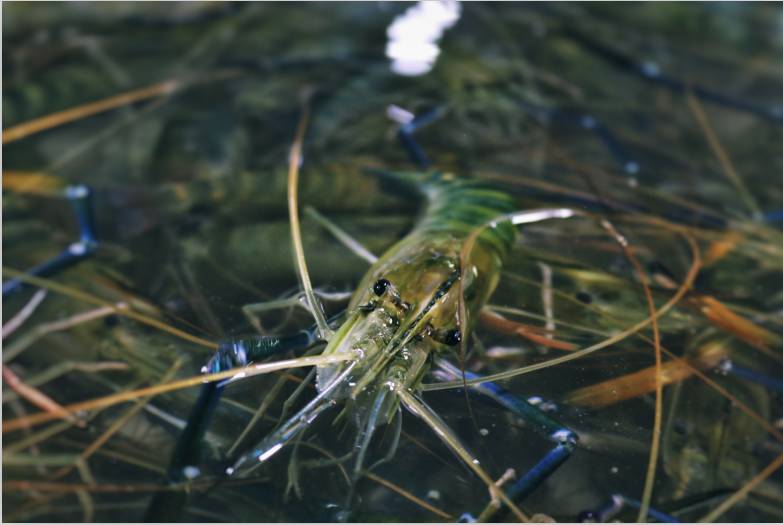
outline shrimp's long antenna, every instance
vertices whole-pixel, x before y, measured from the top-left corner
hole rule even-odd
[[[87,401],[74,403],[63,407],[66,412],[72,414],[81,411],[103,409],[124,402],[135,400],[141,397],[155,395],[215,381],[233,381],[276,371],[300,367],[321,366],[358,359],[356,354],[344,354],[308,356],[266,363],[252,364],[248,366],[210,374],[203,374],[162,384],[117,393]],[[59,418],[59,415],[48,412],[42,412],[4,421],[2,428],[3,433],[37,425]]]
[[[663,389],[661,348],[660,333],[658,325],[654,302],[647,278],[626,237],[621,234],[607,218],[600,220],[602,226],[619,244],[626,257],[631,263],[638,276],[643,289],[650,315],[651,327],[653,332],[655,363],[655,407],[652,440],[644,486],[637,521],[642,522],[646,521],[650,506],[655,478],[660,445],[660,441],[662,422],[663,404],[662,393]]]
[[[662,317],[679,303],[686,293],[690,291],[701,267],[701,257],[699,248],[694,238],[688,233],[687,229],[661,223],[664,226],[681,235],[687,242],[690,248],[692,256],[691,265],[682,283],[674,295],[656,311],[654,316],[650,316],[622,331],[607,338],[600,342],[560,357],[518,368],[485,376],[480,379],[469,379],[463,382],[457,381],[452,381],[440,383],[423,383],[420,387],[422,391],[441,390],[453,388],[463,388],[465,384],[470,385],[488,381],[500,381],[578,359],[614,344],[638,332],[652,323],[653,317],[657,319]]]
[[[465,463],[489,488],[491,492],[503,501],[521,522],[529,522],[530,520],[510,499],[503,490],[498,489],[489,475],[480,465],[478,460],[465,447],[449,427],[434,411],[408,391],[403,385],[395,384],[394,390],[408,410],[422,419],[455,454],[462,459]]]
[[[298,211],[298,182],[299,168],[302,158],[301,152],[305,133],[309,120],[309,99],[311,95],[311,91],[307,91],[303,94],[302,107],[302,112],[289,156],[288,183],[288,206],[292,240],[298,272],[311,311],[316,323],[321,338],[328,341],[332,337],[332,332],[327,323],[320,303],[314,293],[306,263],[302,242]]]

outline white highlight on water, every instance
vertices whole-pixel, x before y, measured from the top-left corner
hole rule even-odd
[[[461,11],[461,6],[457,0],[423,0],[396,17],[387,30],[388,41],[386,49],[386,56],[392,60],[391,70],[398,74],[408,76],[420,76],[430,71],[434,65],[440,52],[438,42],[445,30],[451,27],[458,21]]]

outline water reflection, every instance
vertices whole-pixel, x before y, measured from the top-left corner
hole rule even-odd
[[[431,0],[419,2],[394,19],[387,31],[389,40],[386,49],[387,57],[392,60],[391,68],[395,73],[407,76],[417,76],[425,74],[431,70],[435,63],[440,52],[438,42],[445,30],[451,27],[458,21],[462,8],[457,0],[449,0],[435,1]]]

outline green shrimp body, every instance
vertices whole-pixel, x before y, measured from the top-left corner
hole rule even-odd
[[[478,313],[488,300],[498,283],[501,268],[515,238],[514,227],[502,217],[514,211],[514,203],[511,197],[480,182],[437,172],[426,174],[393,171],[382,175],[416,189],[425,201],[421,217],[410,234],[389,249],[368,271],[351,300],[348,318],[331,340],[324,353],[361,351],[363,356],[338,396],[352,399],[360,408],[376,399],[378,389],[392,381],[415,391],[427,369],[434,353],[452,351],[461,338],[468,337]],[[319,388],[323,389],[338,375],[343,366],[319,368]],[[480,230],[473,247],[466,256],[464,271],[460,266],[461,252],[466,241],[476,230]],[[466,320],[459,329],[459,293],[464,293]],[[389,417],[396,404],[389,400],[385,411]]]
[[[345,354],[348,360],[317,368],[318,395],[299,412],[266,438],[256,449],[240,458],[227,472],[233,475],[246,475],[278,450],[289,440],[303,430],[322,412],[339,401],[346,401],[345,412],[358,427],[354,476],[358,476],[368,444],[376,428],[391,421],[400,404],[399,388],[416,392],[435,354],[452,351],[462,338],[468,337],[478,313],[496,288],[504,259],[510,250],[515,235],[512,223],[503,217],[515,210],[511,198],[478,182],[439,173],[382,173],[389,179],[415,189],[425,200],[422,216],[410,234],[389,249],[368,271],[350,302],[346,319],[330,339],[322,354]],[[460,294],[464,296],[466,322],[459,323]],[[478,230],[473,248],[463,255],[463,245]]]

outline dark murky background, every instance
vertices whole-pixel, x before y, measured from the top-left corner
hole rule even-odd
[[[662,345],[673,354],[685,357],[721,390],[696,377],[682,378],[665,388],[663,437],[652,506],[685,521],[701,519],[783,453],[780,399],[783,293],[783,183],[783,10],[776,4],[728,3],[680,4],[462,3],[459,21],[439,39],[440,53],[431,72],[413,77],[394,74],[385,53],[388,26],[412,4],[392,3],[3,3],[3,265],[22,270],[55,255],[77,238],[77,226],[63,192],[68,183],[93,187],[99,249],[95,257],[53,278],[56,282],[133,308],[211,341],[256,330],[240,307],[293,294],[297,289],[285,202],[287,159],[305,88],[314,90],[301,175],[301,209],[312,206],[377,255],[405,235],[417,219],[417,202],[383,188],[366,167],[413,168],[386,113],[391,104],[420,115],[439,107],[443,115],[415,135],[434,167],[492,181],[516,197],[521,208],[569,206],[608,216],[626,236],[648,274],[658,308],[675,293],[666,282],[682,283],[694,259],[686,241],[661,221],[684,228],[696,239],[704,263],[692,291],[660,322]],[[151,398],[143,405],[118,405],[87,416],[87,426],[58,422],[4,434],[4,519],[18,521],[140,521],[153,485],[160,485],[171,445],[197,393],[190,389]],[[521,505],[564,522],[604,505],[613,493],[640,499],[652,435],[654,395],[648,393],[601,408],[579,406],[571,392],[654,365],[650,327],[584,359],[518,377],[503,384],[517,395],[551,400],[553,414],[580,434],[580,445],[570,460]],[[71,317],[98,307],[51,291],[24,325],[4,339],[4,365],[62,405],[198,373],[210,350],[122,317],[102,315],[83,323]],[[543,328],[542,268],[551,269],[555,338],[586,348],[649,317],[640,281],[618,245],[590,220],[526,226],[491,303],[523,313],[509,318]],[[340,509],[348,488],[341,468],[314,463],[350,451],[355,431],[334,412],[308,430],[303,442],[272,459],[251,483],[196,486],[183,519],[214,521],[331,521]],[[395,458],[372,472],[452,517],[481,511],[488,492],[422,422],[405,413],[402,439]],[[479,398],[471,398],[472,419],[462,391],[435,391],[423,395],[496,478],[510,467],[521,473],[534,464],[550,445],[516,417]],[[202,473],[212,475],[261,402],[280,384],[275,400],[239,446],[240,451],[273,429],[296,382],[269,376],[234,385],[217,412]],[[368,267],[303,212],[304,243],[313,283],[321,291],[349,292]],[[481,374],[509,370],[563,354],[520,339],[479,329],[466,367]],[[353,519],[360,521],[429,521],[446,519],[372,478],[358,483]],[[783,477],[774,473],[718,519],[730,521],[780,521]],[[261,330],[288,333],[311,323],[302,308],[261,314]],[[9,133],[20,123],[79,107],[73,121],[16,140]],[[3,416],[6,421],[39,411],[4,385]],[[152,87],[136,100],[88,117],[82,105]],[[3,300],[4,324],[28,302],[35,291],[27,289]],[[127,422],[93,453],[88,447],[121,417]],[[765,375],[753,382],[725,372],[727,363]],[[389,446],[389,435],[377,438],[372,452],[381,458]],[[635,520],[636,510],[625,508],[616,519]],[[721,359],[697,367],[717,347]],[[346,302],[327,301],[327,311],[337,313]],[[51,322],[73,320],[66,330]]]

